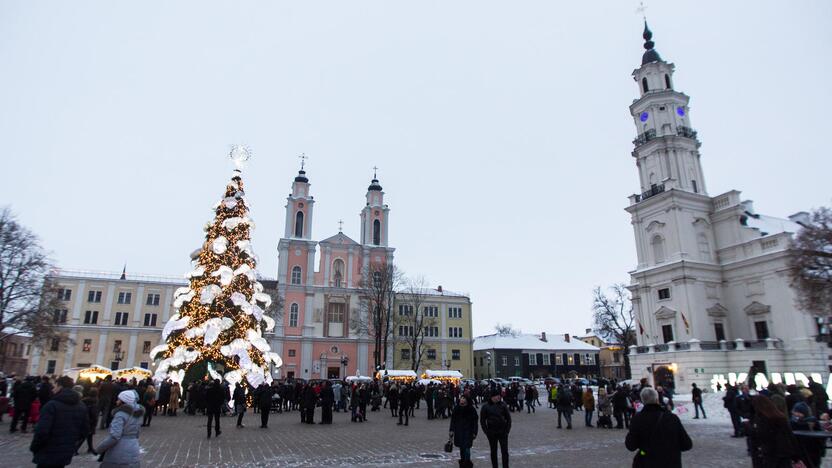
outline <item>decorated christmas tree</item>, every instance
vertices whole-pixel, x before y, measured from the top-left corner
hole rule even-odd
[[[250,156],[249,149],[235,145],[230,154],[236,168],[222,198],[214,208],[215,214],[214,221],[205,225],[205,243],[191,255],[194,270],[187,274],[190,286],[177,289],[174,295],[174,313],[163,329],[162,337],[163,343],[151,350],[151,359],[160,359],[154,378],[158,380],[169,378],[181,383],[187,371],[195,366],[204,367],[212,378],[223,379],[233,384],[243,381],[256,388],[262,382],[271,382],[270,364],[280,367],[282,362],[263,337],[261,332],[272,330],[276,322],[265,313],[271,303],[271,297],[265,293],[256,273],[256,257],[251,247],[250,234],[253,227],[244,193],[241,169]]]

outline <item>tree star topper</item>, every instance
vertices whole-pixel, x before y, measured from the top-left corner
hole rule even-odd
[[[230,159],[234,162],[236,168],[240,170],[244,167],[246,162],[250,159],[251,155],[251,150],[245,145],[241,144],[233,145],[229,155]]]

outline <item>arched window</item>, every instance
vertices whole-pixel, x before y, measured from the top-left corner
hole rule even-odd
[[[665,252],[664,239],[659,235],[655,235],[652,239],[651,243],[653,251],[654,259],[655,263],[661,263],[665,261]]]
[[[649,90],[648,84],[645,76],[643,79],[642,77],[642,85],[643,93],[647,93]]]
[[[373,273],[373,286],[376,288],[380,288],[382,284],[382,277],[381,272],[377,271],[376,271],[374,272]]]
[[[697,241],[699,253],[702,260],[709,261],[711,260],[711,252],[709,242],[705,233],[699,233],[697,237]]]
[[[373,223],[373,244],[376,245],[380,245],[380,235],[381,235],[380,231],[381,229],[380,222],[377,218]]]
[[[295,237],[299,238],[303,238],[303,233],[304,215],[302,211],[298,211],[296,215],[295,226]]]
[[[672,89],[672,87],[669,75],[665,73],[664,77],[667,90],[668,89]]]
[[[293,303],[290,307],[290,311],[289,324],[290,327],[298,327],[299,307],[297,303]]]
[[[344,263],[342,259],[336,259],[333,263],[333,275],[332,279],[334,287],[338,288],[342,287],[342,283],[344,271]]]
[[[291,279],[291,284],[296,285],[300,285],[302,281],[302,271],[300,266],[295,266],[292,268]]]

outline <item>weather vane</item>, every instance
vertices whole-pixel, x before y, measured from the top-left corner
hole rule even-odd
[[[341,218],[338,223],[339,225],[339,232],[342,232],[343,225],[343,221]]]
[[[636,13],[642,15],[645,22],[646,22],[646,12],[647,6],[645,6],[643,1],[639,1],[639,6],[636,10]]]
[[[309,158],[304,154],[306,153],[301,153],[301,155],[297,157],[302,160],[301,167],[301,171],[303,171],[305,166],[305,161]]]

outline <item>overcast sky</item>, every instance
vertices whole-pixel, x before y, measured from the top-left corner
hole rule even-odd
[[[576,2],[401,1],[265,2],[87,2],[2,0],[0,6],[0,136],[3,181],[0,185],[0,205],[10,205],[24,223],[37,233],[60,267],[120,271],[178,275],[190,270],[188,254],[198,246],[232,168],[226,156],[231,143],[248,143],[254,155],[244,175],[257,229],[253,238],[263,275],[277,275],[277,242],[283,233],[286,197],[303,151],[310,157],[307,168],[315,200],[313,237],[320,240],[336,233],[342,218],[346,235],[359,239],[359,215],[375,164],[391,210],[390,241],[401,269],[450,290],[471,293],[476,334],[490,333],[495,322],[511,323],[527,332],[582,332],[589,324],[592,287],[625,281],[637,262],[626,197],[639,189],[631,142],[636,134],[627,107],[639,93],[630,73],[640,64],[642,24],[636,1]],[[660,56],[676,65],[675,87],[691,96],[690,116],[702,142],[702,162],[711,196],[736,188],[763,213],[780,217],[830,203],[832,79],[832,1],[675,1],[649,1],[648,18]]]

